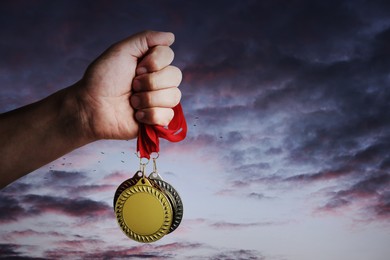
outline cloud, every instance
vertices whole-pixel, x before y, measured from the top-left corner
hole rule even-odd
[[[83,240],[65,240],[57,241],[55,244],[60,247],[63,248],[87,248],[92,245],[96,247],[96,246],[100,246],[104,244],[104,242],[103,240],[95,239],[85,239]]]
[[[379,196],[379,197],[376,204],[374,205],[372,209],[373,209],[375,213],[378,218],[388,219],[390,216],[390,192],[388,191],[383,193]]]
[[[176,255],[163,250],[157,250],[156,246],[144,245],[129,247],[119,247],[97,248],[93,250],[87,250],[82,246],[83,242],[70,242],[64,247],[58,248],[55,250],[45,250],[43,258],[30,256],[25,252],[31,250],[31,246],[11,244],[0,244],[0,253],[1,257],[9,259],[59,259],[57,258],[66,259],[143,259],[141,258],[150,259],[163,259],[172,258]]]
[[[251,131],[251,142],[258,150],[251,148],[244,134],[239,146],[232,145],[224,155],[235,167],[230,171],[234,176],[238,171],[246,177],[236,176],[231,182],[233,190],[243,186],[265,184],[280,185],[293,185],[293,181],[309,185],[314,181],[325,185],[329,181],[337,181],[341,191],[334,198],[329,200],[326,208],[335,208],[359,202],[370,204],[365,206],[373,216],[379,216],[374,209],[380,200],[384,206],[382,195],[366,202],[361,189],[354,186],[359,184],[362,176],[373,176],[387,169],[390,156],[390,128],[389,103],[390,95],[387,69],[390,58],[388,51],[385,47],[390,43],[390,28],[383,26],[376,30],[370,30],[362,23],[352,21],[367,19],[362,17],[358,17],[359,13],[348,14],[341,20],[346,22],[342,28],[337,28],[335,34],[329,35],[325,32],[321,37],[329,37],[326,44],[333,41],[332,45],[336,46],[343,41],[353,44],[349,46],[340,45],[348,51],[344,58],[337,59],[337,51],[327,58],[324,50],[333,46],[322,49],[320,41],[316,41],[307,50],[293,51],[299,65],[296,70],[289,73],[277,70],[278,64],[273,69],[280,81],[275,81],[272,87],[262,83],[257,85],[258,90],[252,103],[247,103],[248,112],[241,118],[231,115],[225,115],[240,121],[240,125],[260,126]],[[275,131],[270,145],[261,143],[265,128],[270,123],[269,118],[283,125],[280,131]],[[367,38],[363,40],[352,29],[357,27],[366,29]],[[335,4],[337,16],[347,11],[344,4]],[[254,87],[249,90],[243,88],[237,97],[246,96]],[[381,187],[373,185],[375,192],[382,193]],[[285,56],[290,52],[282,51],[276,58]],[[285,41],[298,50],[301,46],[293,46],[295,42]],[[365,49],[358,51],[359,47],[364,42]],[[325,13],[335,7],[326,6]],[[368,17],[374,23],[380,21],[372,17]],[[314,19],[327,19],[321,16],[309,18]],[[219,113],[211,114],[210,117],[217,117]],[[288,116],[277,118],[282,113]],[[293,26],[292,31],[300,29]],[[300,37],[294,39],[296,44]],[[307,12],[306,7],[301,12]],[[345,31],[347,37],[342,36]]]
[[[223,259],[227,260],[230,259],[240,259],[244,260],[248,259],[253,260],[265,260],[266,258],[259,252],[255,250],[248,250],[242,249],[240,250],[231,250],[219,253],[212,256],[211,259]]]
[[[76,196],[85,195],[92,195],[97,194],[103,192],[110,191],[113,193],[114,193],[117,187],[117,185],[95,185],[91,184],[93,185],[79,185],[72,187],[70,187],[66,190],[68,190],[69,194],[78,195]]]
[[[73,186],[80,183],[85,182],[89,179],[87,175],[83,172],[77,171],[68,171],[52,170],[48,172],[47,172],[44,177],[45,181],[44,185],[56,186],[54,187],[69,186]]]
[[[36,195],[30,194],[26,195],[21,199],[22,203],[26,204],[29,208],[28,210],[34,214],[52,213],[58,213],[73,217],[85,217],[93,219],[103,217],[107,217],[112,215],[112,207],[103,202],[93,200],[85,198],[79,198],[71,199],[63,197],[59,197],[44,195]]]
[[[115,171],[115,172],[109,174],[105,176],[104,177],[102,181],[104,183],[116,183],[120,184],[121,183],[129,178],[129,174],[127,173],[119,172]]]
[[[0,255],[8,257],[14,257],[19,256],[20,253],[17,252],[17,249],[21,247],[19,245],[11,244],[0,244]]]
[[[212,85],[214,90],[230,88],[238,96],[285,80],[298,75],[304,69],[310,68],[311,63],[332,63],[358,57],[362,55],[357,49],[366,43],[361,35],[362,30],[366,29],[366,34],[370,35],[374,34],[369,25],[380,23],[385,14],[377,12],[369,16],[358,13],[363,4],[358,2],[352,6],[344,2],[334,1],[323,3],[318,2],[302,3],[293,1],[289,3],[275,2],[271,3],[255,2],[241,4],[220,15],[220,19],[208,21],[208,30],[214,36],[204,44],[200,43],[195,58],[184,68],[185,84],[195,85],[207,91]],[[378,10],[379,8],[372,3],[371,8]],[[196,88],[197,93],[200,88]]]
[[[32,247],[23,245],[11,244],[2,243],[1,245],[0,243],[0,254],[1,258],[6,259],[29,259],[40,260],[44,258],[32,257],[30,256],[26,253],[21,251],[26,250],[28,251],[32,249]]]
[[[12,194],[17,195],[15,194],[20,194],[29,192],[33,187],[31,184],[20,182],[22,181],[18,181],[6,186],[3,190],[2,188],[1,193],[6,194]]]
[[[339,178],[348,175],[352,173],[352,169],[349,167],[342,167],[344,168],[332,169],[324,169],[319,172],[315,173],[308,173],[300,174],[285,178],[284,181],[298,181],[302,183],[303,182],[322,181]]]
[[[258,200],[271,199],[274,197],[267,196],[262,193],[252,192],[247,195],[249,198],[253,198]]]
[[[237,229],[254,227],[271,226],[284,224],[286,223],[278,222],[261,222],[243,223],[239,223],[220,221],[222,222],[215,222],[210,224],[211,227],[219,229]]]
[[[390,174],[384,173],[380,173],[367,176],[348,188],[331,193],[331,196],[326,204],[319,209],[322,211],[338,212],[344,208],[353,205],[355,205],[369,215],[367,218],[371,220],[376,220],[387,219],[390,215],[389,198]]]
[[[248,176],[249,175],[253,176],[254,175],[261,175],[261,172],[264,172],[264,170],[268,170],[271,168],[270,163],[264,162],[256,162],[258,163],[245,164],[241,165],[235,169],[235,170],[240,172]],[[248,154],[248,151],[246,151],[246,154]]]
[[[0,223],[20,221],[21,219],[34,216],[49,213],[54,213],[61,214],[73,217],[94,219],[110,217],[112,216],[112,207],[104,202],[92,200],[87,198],[77,197],[79,198],[72,198],[46,195],[34,195],[36,194],[19,195],[16,200],[12,195],[0,195]]]
[[[18,200],[10,196],[8,196],[0,194],[0,223],[6,223],[16,221],[20,218],[25,216],[26,212],[26,210],[20,205]]]
[[[60,258],[64,257],[90,259],[144,259],[168,259],[172,258],[176,259],[179,252],[187,251],[190,249],[204,248],[204,244],[180,242],[172,243],[163,245],[145,244],[130,247],[112,246],[95,248],[93,252],[88,250],[74,250],[77,248],[83,248],[83,243],[87,243],[89,241],[64,241],[67,245],[66,247],[60,250],[50,250],[46,251],[45,256],[51,258]]]
[[[204,247],[205,245],[201,243],[192,243],[174,242],[176,243],[164,244],[166,245],[156,246],[155,249],[158,250],[166,250],[170,251],[183,250],[189,250],[193,249],[200,248]]]
[[[259,251],[243,249],[231,250],[226,250],[222,248],[215,248],[203,243],[176,242],[162,245],[148,244],[128,247],[114,246],[110,246],[103,248],[96,248],[91,252],[87,250],[77,250],[79,243],[75,243],[72,247],[67,248],[63,248],[59,250],[47,250],[45,253],[45,257],[50,258],[57,258],[90,259],[170,259],[178,259],[182,257],[196,259],[265,259]]]
[[[64,238],[66,235],[62,233],[54,231],[50,231],[46,232],[38,231],[31,229],[27,229],[23,230],[17,230],[9,232],[8,233],[3,235],[3,238],[8,241],[17,241],[22,238],[33,237],[39,238],[42,237],[48,238],[46,237],[57,238]]]

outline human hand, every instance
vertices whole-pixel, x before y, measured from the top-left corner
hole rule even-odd
[[[173,33],[146,31],[127,38],[113,45],[108,49],[90,65],[81,81],[76,84],[82,128],[86,137],[94,140],[103,139],[131,139],[136,137],[138,132],[138,122],[154,125],[167,125],[173,117],[173,107],[179,103],[181,96],[181,91],[177,88],[181,81],[182,77],[181,71],[176,67],[170,65],[174,57],[174,53],[169,46],[175,41]]]

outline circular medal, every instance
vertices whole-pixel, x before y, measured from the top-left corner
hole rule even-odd
[[[177,191],[168,183],[162,180],[160,176],[157,172],[153,172],[148,176],[149,180],[153,182],[159,186],[165,193],[170,201],[172,205],[173,211],[173,217],[171,226],[168,233],[170,233],[174,231],[180,224],[183,217],[183,204],[181,199]]]
[[[121,192],[115,203],[115,212],[118,223],[125,235],[134,240],[145,243],[157,241],[169,232],[172,222],[172,218],[173,214],[171,205],[166,195],[161,191],[153,186],[147,178],[141,177],[136,184],[129,187]]]
[[[119,185],[115,193],[113,203],[114,209],[117,200],[122,192],[128,188],[135,185],[142,177],[143,175],[142,171],[137,171],[133,177],[129,179],[126,180]]]

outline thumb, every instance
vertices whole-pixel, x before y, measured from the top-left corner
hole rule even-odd
[[[175,39],[174,34],[170,32],[147,31],[143,31],[127,38],[118,43],[129,51],[132,56],[138,59],[144,56],[149,49],[157,45],[168,46],[172,45]]]

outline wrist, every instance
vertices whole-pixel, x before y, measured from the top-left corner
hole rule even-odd
[[[78,146],[82,146],[89,143],[93,142],[97,140],[90,129],[88,115],[86,112],[85,102],[83,96],[81,92],[80,82],[78,82],[73,85],[58,92],[60,99],[59,117],[62,121],[61,125],[62,129],[62,133],[74,143]]]

